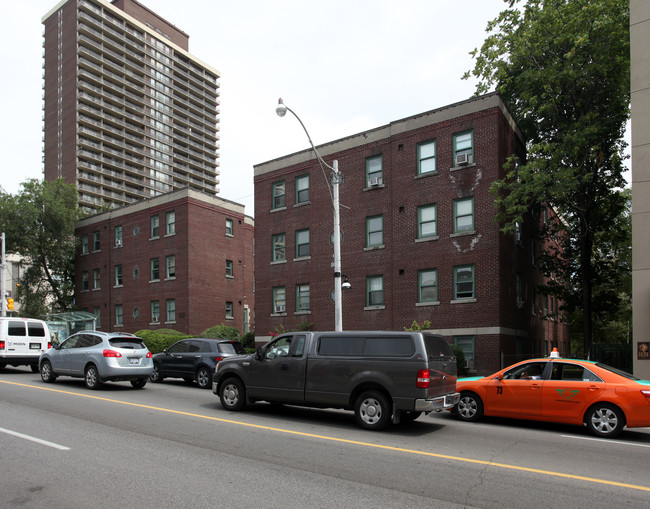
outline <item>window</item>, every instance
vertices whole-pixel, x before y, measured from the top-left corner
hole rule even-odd
[[[295,183],[296,195],[295,202],[296,204],[305,203],[309,201],[309,175],[303,175],[295,179]]]
[[[101,288],[100,281],[100,269],[94,269],[93,272],[93,290],[97,290]]]
[[[93,231],[93,251],[99,251],[100,249],[100,233],[99,231],[95,231],[94,233]]]
[[[455,346],[461,349],[464,355],[465,360],[466,368],[470,369],[474,369],[475,349],[475,340],[474,336],[454,336],[453,341]]]
[[[418,227],[417,238],[437,237],[437,204],[431,204],[418,207],[417,211],[418,215],[417,222],[418,220]]]
[[[469,299],[474,298],[475,294],[474,269],[474,265],[467,265],[465,266],[460,266],[454,267],[454,299]]]
[[[310,309],[310,284],[300,284],[296,286],[296,312],[309,311]]]
[[[81,254],[88,254],[89,252],[89,239],[87,234],[85,234],[81,236]]]
[[[308,228],[304,230],[300,230],[296,232],[296,258],[310,257],[310,232]]]
[[[368,276],[367,279],[367,303],[366,303],[368,307],[375,306],[384,306],[383,291],[383,276]]]
[[[525,300],[524,295],[524,281],[523,277],[520,273],[516,273],[516,304],[518,308],[522,308],[524,304]]]
[[[176,314],[175,299],[167,299],[166,304],[166,314],[167,318],[166,321],[169,322],[175,322],[176,316]]]
[[[230,301],[226,301],[225,310],[225,314],[226,318],[230,319],[234,319],[233,310],[233,303]]]
[[[101,309],[99,306],[95,306],[94,308],[93,306],[93,314],[96,316],[95,325],[96,328],[101,328]]]
[[[455,199],[453,203],[454,227],[454,233],[474,231],[475,227],[474,222],[474,197],[469,197],[467,198]]]
[[[169,255],[167,256],[166,257],[166,277],[167,279],[171,279],[175,278],[175,255]]]
[[[283,233],[281,234],[273,235],[272,240],[272,251],[273,249],[272,260],[273,262],[282,261],[286,260],[286,245],[285,234]]]
[[[225,273],[226,277],[229,278],[233,278],[234,276],[233,261],[231,260],[226,260]]]
[[[151,321],[152,323],[156,323],[160,322],[160,302],[156,300],[157,301],[151,301],[150,307],[151,309]]]
[[[120,248],[123,244],[123,230],[121,225],[117,225],[119,226],[115,226],[114,230],[115,246]]]
[[[453,166],[458,166],[473,163],[474,159],[473,155],[473,131],[466,131],[466,132],[455,134],[453,137]]]
[[[114,285],[117,286],[122,286],[123,284],[123,273],[122,266],[120,263],[119,265],[115,265],[114,270],[115,280]]]
[[[418,271],[418,302],[422,303],[427,302],[438,302],[437,287],[437,269],[427,269]]]
[[[159,266],[159,258],[152,258],[150,261],[150,281],[156,281],[160,279]]]
[[[420,143],[417,146],[417,157],[418,167],[417,169],[418,175],[428,174],[436,171],[436,141],[434,140]]]
[[[89,289],[89,275],[87,271],[83,271],[81,274],[81,290],[84,291],[88,291]]]
[[[166,213],[165,224],[165,234],[167,235],[171,235],[175,234],[175,211],[171,211]]]
[[[158,214],[150,217],[150,238],[155,238],[159,237],[159,218]]]
[[[226,219],[226,235],[228,236],[232,236],[234,235],[233,224],[233,220],[231,219]]]
[[[286,292],[285,287],[274,287],[272,291],[273,291],[273,313],[275,314],[286,313]]]
[[[115,325],[123,325],[123,312],[122,305],[118,304],[119,305],[115,305]]]
[[[286,201],[285,182],[283,181],[272,183],[272,209],[282,208],[286,206]]]
[[[383,170],[382,155],[370,157],[366,159],[366,187],[370,187],[380,185],[383,183]]]
[[[379,215],[380,216],[366,217],[366,247],[372,247],[379,246],[383,245],[383,216]]]

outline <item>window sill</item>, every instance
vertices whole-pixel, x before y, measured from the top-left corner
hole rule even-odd
[[[227,237],[234,238],[234,234],[228,233],[226,233],[225,236]]]
[[[433,171],[432,171],[425,173],[418,174],[414,176],[414,180],[415,180],[432,176],[437,175],[440,173],[436,170],[435,170]]]
[[[273,317],[286,317],[287,315],[286,311],[285,313],[271,313],[270,316]]]
[[[375,306],[368,306],[364,307],[364,311],[380,310],[384,310],[385,309],[385,305],[379,305]]]
[[[123,246],[123,244],[115,244],[114,247],[115,249],[122,248]]]
[[[437,301],[432,301],[430,302],[418,302],[416,303],[416,307],[422,307],[435,306],[439,306],[441,302]]]
[[[116,288],[121,288],[124,286],[121,284],[117,284],[119,285],[114,285],[113,288],[118,289]]]
[[[288,208],[285,206],[282,207],[274,208],[270,210],[270,213],[274,213],[286,210]]]
[[[234,320],[234,316],[230,316],[226,315],[225,318],[227,320]]]
[[[176,321],[174,320],[172,321],[165,321],[165,325],[172,325],[176,324]]]
[[[159,283],[160,281],[160,279],[153,279],[155,280],[150,280],[149,283]]]
[[[234,279],[234,276],[232,275],[225,275],[225,278],[228,279]]]
[[[437,235],[434,235],[430,236],[418,238],[415,239],[415,243],[420,243],[434,241],[439,240],[439,236]]]
[[[174,232],[172,233],[165,234],[165,238],[170,237],[172,237],[176,235],[176,233]]]
[[[294,258],[293,260],[295,262],[306,261],[311,260],[311,256],[305,256],[303,257]]]
[[[157,240],[161,237],[159,236],[153,236],[149,238],[149,241],[156,240]]]
[[[454,238],[458,237],[474,235],[476,234],[476,230],[469,230],[467,231],[459,232],[450,234],[450,238]]]
[[[309,205],[311,205],[311,201],[310,200],[306,200],[308,201],[296,203],[292,206],[295,208],[301,207]]]
[[[366,247],[365,246],[364,251],[372,251],[376,250],[385,249],[385,245],[382,244],[383,245],[372,246]]]
[[[117,328],[123,328],[124,326],[124,324],[114,324],[114,327]]]
[[[298,311],[294,312],[295,317],[296,316],[303,315],[311,315],[311,310],[301,310],[303,311]]]
[[[451,166],[450,171],[457,171],[462,170],[467,168],[471,168],[476,166],[476,164],[477,163],[473,162],[466,165],[452,167]]]
[[[172,281],[176,280],[176,277],[174,276],[169,276],[171,277],[167,277],[166,276],[165,281]]]
[[[456,304],[473,303],[477,302],[477,299],[475,298],[464,298],[462,299],[455,299],[450,301],[450,304]]]
[[[363,192],[371,191],[374,190],[381,189],[386,187],[386,185],[382,183],[383,184],[372,185],[374,186],[368,186],[363,189]]]
[[[285,260],[279,260],[270,262],[270,265],[273,265],[286,264],[287,262],[286,258]]]
[[[93,288],[92,291],[94,292],[99,291],[102,289],[100,288]]]
[[[149,325],[159,325],[162,323],[158,321],[159,322],[149,322]]]

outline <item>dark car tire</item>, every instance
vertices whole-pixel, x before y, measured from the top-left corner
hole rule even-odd
[[[144,388],[148,380],[147,378],[139,378],[141,379],[132,380],[131,383],[132,387],[136,389],[140,389]]]
[[[57,378],[53,371],[51,364],[48,360],[45,360],[41,363],[40,372],[43,382],[48,383],[53,383]]]
[[[98,389],[102,384],[102,382],[97,368],[94,364],[90,364],[85,371],[84,381],[87,388],[93,390]]]
[[[390,424],[392,409],[389,401],[384,394],[378,391],[371,390],[363,393],[357,398],[354,408],[355,412],[355,420],[360,427],[370,430],[383,430]]]
[[[461,392],[459,401],[453,408],[452,413],[459,419],[463,421],[472,422],[476,421],[482,418],[484,411],[484,407],[482,401],[479,396],[472,392]]]
[[[219,385],[219,395],[222,407],[225,409],[235,411],[243,410],[246,405],[246,390],[244,384],[237,378],[228,378]]]
[[[39,373],[39,368],[38,364],[31,364],[30,367],[32,372],[35,373]]]
[[[589,408],[585,415],[585,423],[590,433],[598,437],[605,438],[612,438],[618,436],[623,430],[626,423],[624,414],[619,408],[611,404],[603,403],[598,403]]]
[[[195,376],[198,387],[202,389],[210,389],[212,384],[212,373],[207,367],[203,366],[198,369]]]
[[[152,375],[151,373],[149,380],[153,383],[160,383],[162,382],[164,378],[161,374],[159,365],[155,363],[154,363]]]

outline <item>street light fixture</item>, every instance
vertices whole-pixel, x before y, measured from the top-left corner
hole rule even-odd
[[[302,121],[295,112],[284,104],[280,97],[276,111],[278,117],[284,117],[288,111],[300,122],[321,167],[325,166],[332,171],[331,184],[332,182],[331,199],[333,205],[334,227],[333,239],[334,251],[334,293],[335,315],[335,331],[342,331],[342,286],[341,281],[340,218],[339,188],[341,181],[341,175],[338,170],[338,161],[334,160],[331,166],[324,161],[316,149],[306,128]],[[351,287],[346,277],[346,288]]]

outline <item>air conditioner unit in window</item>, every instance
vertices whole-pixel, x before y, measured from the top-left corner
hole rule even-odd
[[[467,153],[458,153],[460,154],[456,154],[456,166],[465,165],[469,164],[470,160],[470,155]]]
[[[122,245],[122,240],[120,239],[116,239],[115,242],[115,246],[117,247],[121,247]]]
[[[275,313],[284,313],[286,310],[286,306],[284,305],[276,305],[274,309],[275,311]]]
[[[155,315],[153,315],[152,318],[152,322],[158,322],[159,320],[159,316]]]
[[[378,186],[382,184],[382,177],[372,177],[369,179],[369,183],[370,187],[374,187]]]

